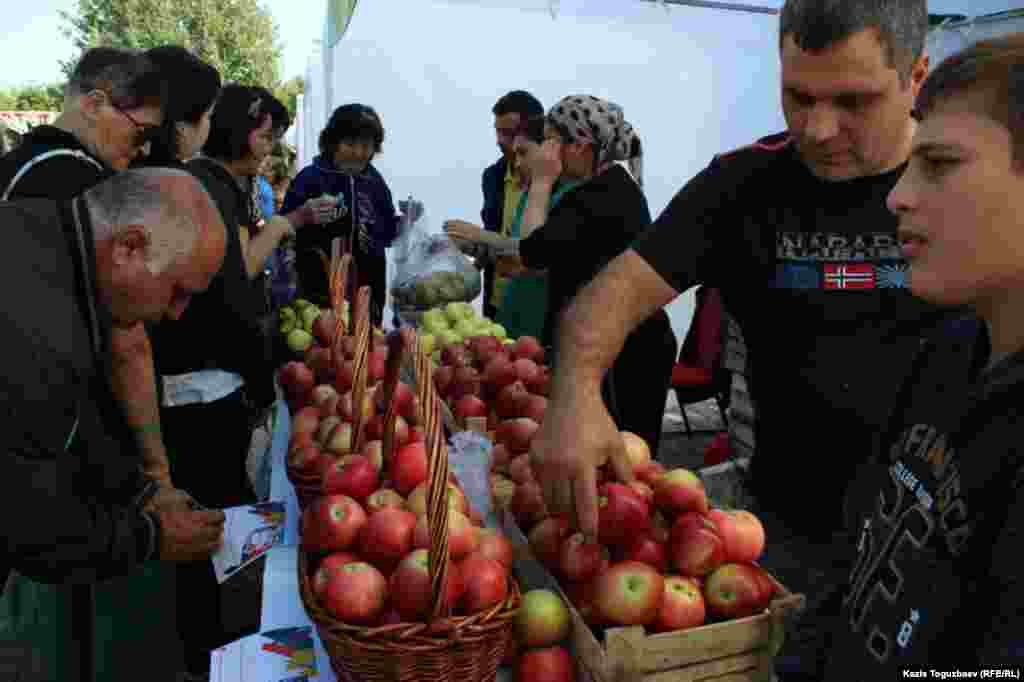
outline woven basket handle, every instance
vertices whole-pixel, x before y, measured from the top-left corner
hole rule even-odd
[[[419,340],[411,330],[403,329],[403,333],[411,337],[417,390],[419,401],[419,420],[424,430],[428,464],[427,517],[430,534],[429,562],[432,596],[432,615],[434,619],[449,617],[451,605],[445,601],[449,565],[448,532],[449,511],[448,496],[449,463],[439,407],[439,400],[432,378],[433,363],[430,354],[420,345]]]
[[[351,254],[345,254],[337,257],[337,261],[332,263],[330,270],[329,289],[330,300],[335,316],[335,326],[334,343],[330,353],[333,370],[337,371],[342,366],[344,359],[342,348],[342,337],[348,334],[351,330],[345,328],[343,320],[344,304],[347,299],[347,290],[348,274],[351,261]],[[354,313],[354,309],[350,315],[350,325]]]
[[[356,295],[354,308],[355,326],[355,334],[354,375],[352,392],[353,408],[353,417],[352,452],[357,454],[362,452],[366,423],[366,419],[363,408],[368,388],[368,360],[372,326],[369,313],[370,287],[366,286],[360,288]]]
[[[397,414],[394,395],[400,380],[401,370],[405,360],[406,354],[413,341],[409,335],[395,332],[388,335],[388,355],[384,379],[379,391],[385,406],[384,429],[382,448],[384,461],[388,463],[393,462],[394,450],[394,431]]]

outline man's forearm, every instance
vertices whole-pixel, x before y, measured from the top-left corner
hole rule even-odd
[[[568,391],[599,391],[602,379],[621,351],[629,334],[645,320],[676,297],[678,293],[653,270],[642,257],[630,249],[613,260],[594,280],[584,287],[562,315],[557,336],[557,364],[552,392],[553,400],[562,400]]]
[[[148,476],[169,485],[171,481],[167,454],[162,438],[159,405],[156,387],[156,376],[151,344],[143,326],[140,324],[130,329],[114,329],[112,335],[111,385],[142,456],[141,467]]]
[[[522,221],[520,231],[520,236],[525,239],[537,228],[544,224],[547,219],[553,186],[553,182],[541,181],[531,182],[527,202]]]
[[[262,272],[267,258],[279,244],[288,231],[288,221],[280,219],[268,221],[268,222],[259,234],[251,236],[245,249],[245,260],[247,272],[250,279]]]

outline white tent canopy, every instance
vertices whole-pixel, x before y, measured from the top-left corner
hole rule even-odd
[[[758,12],[731,11],[644,0],[375,0],[358,3],[344,37],[332,47],[326,44],[332,30],[325,24],[323,48],[310,56],[295,131],[300,168],[318,153],[317,138],[333,108],[348,102],[368,103],[380,113],[386,129],[384,153],[375,161],[398,199],[412,195],[426,204],[428,225],[438,230],[445,219],[458,218],[479,222],[482,170],[497,158],[490,108],[501,95],[512,89],[528,89],[548,107],[567,94],[588,93],[618,102],[645,142],[645,190],[655,217],[678,190],[716,154],[784,128],[778,96],[777,16]],[[972,27],[948,27],[932,38],[931,49],[938,58],[994,27],[979,22]],[[971,14],[1007,9],[1007,0],[932,0],[931,12]],[[680,342],[692,318],[693,296],[687,293],[668,308]],[[777,9],[779,0],[736,0],[732,3]]]

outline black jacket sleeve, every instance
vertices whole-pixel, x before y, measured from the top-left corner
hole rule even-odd
[[[31,168],[15,185],[10,196],[10,200],[33,198],[60,199],[70,199],[79,195],[86,190],[110,176],[110,175],[87,161],[70,156],[57,156],[41,162]],[[6,191],[7,186],[0,188],[0,192]]]
[[[1020,553],[1024,537],[1024,467],[1017,471],[1007,510],[1006,521],[992,548],[991,594],[994,598],[986,601],[991,605],[990,622],[977,624],[985,634],[982,647],[977,656],[977,661],[985,667],[1019,666],[1024,659],[1024,572],[1021,568]]]
[[[652,266],[665,281],[677,291],[682,292],[699,283],[717,287],[716,279],[726,271],[724,254],[728,248],[722,243],[722,236],[735,229],[735,203],[731,198],[740,179],[716,159],[705,169],[691,180],[677,193],[668,206],[649,228],[637,240],[631,247]]]

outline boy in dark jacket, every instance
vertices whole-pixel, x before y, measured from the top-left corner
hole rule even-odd
[[[859,530],[856,559],[827,657],[825,681],[902,679],[906,671],[979,672],[988,669],[1013,669],[1018,678],[1024,661],[1024,577],[1019,558],[1024,536],[1024,459],[1019,448],[1024,432],[1024,121],[1024,33],[1002,39],[982,42],[942,63],[923,85],[914,115],[920,120],[908,169],[889,197],[889,206],[900,218],[899,237],[910,266],[910,288],[915,295],[939,305],[968,305],[977,316],[951,320],[923,340],[881,439],[876,461],[864,470],[850,490],[847,507],[851,521]]]

